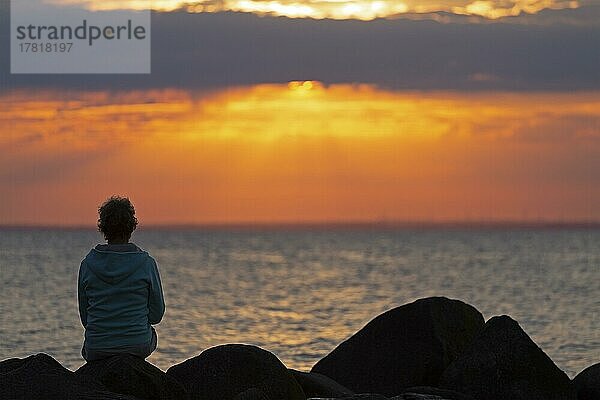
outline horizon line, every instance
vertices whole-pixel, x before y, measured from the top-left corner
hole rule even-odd
[[[433,220],[363,221],[294,221],[272,222],[267,221],[245,222],[218,222],[196,223],[155,223],[138,225],[138,229],[149,230],[197,230],[242,231],[318,230],[395,230],[418,229],[556,229],[600,229],[600,220],[543,220],[455,220],[437,221]],[[0,230],[41,230],[45,229],[60,230],[97,230],[96,225],[72,224],[29,224],[25,223],[9,224],[0,223]]]

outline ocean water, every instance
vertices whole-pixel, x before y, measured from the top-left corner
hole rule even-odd
[[[477,307],[487,319],[495,315],[507,314],[516,319],[537,344],[571,377],[587,366],[600,361],[600,230],[499,230],[297,231],[245,232],[141,229],[134,234],[133,241],[150,252],[159,264],[167,306],[164,320],[157,328],[159,339],[158,349],[148,360],[164,370],[214,345],[233,342],[254,344],[272,351],[289,367],[306,370],[343,340],[351,335],[379,313],[422,297],[440,295],[463,300]],[[47,352],[68,368],[75,369],[83,363],[80,353],[83,335],[77,311],[76,286],[79,263],[92,246],[101,241],[100,234],[91,230],[12,230],[0,230],[0,358],[23,357],[36,352]]]

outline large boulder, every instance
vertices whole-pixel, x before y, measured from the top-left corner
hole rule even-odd
[[[486,324],[484,329],[462,355],[447,368],[441,379],[440,386],[470,395],[475,398],[489,400],[576,400],[575,391],[569,379],[529,337],[514,320],[507,316],[491,318]]]
[[[97,383],[91,380],[78,378],[49,355],[41,353],[22,359],[9,359],[0,363],[0,399],[7,400],[128,400],[136,400],[131,396],[125,396],[110,392]]]
[[[419,300],[390,310],[375,318],[359,331],[341,344],[313,367],[312,371],[329,377],[357,393],[378,393],[391,396],[401,393],[403,389],[416,386],[436,386],[443,371],[463,350],[484,326],[484,318],[474,307],[457,300],[452,300],[442,297],[434,297]]]
[[[309,398],[333,398],[346,396],[354,394],[351,390],[343,386],[324,375],[316,373],[308,373],[291,369],[289,370],[302,388],[305,395]]]
[[[259,398],[263,397],[268,400],[302,400],[306,398],[301,388],[292,375],[276,356],[269,352],[254,346],[238,344],[230,344],[211,348],[194,357],[168,369],[167,374],[181,383],[189,394],[192,400],[232,400],[236,398]]]
[[[578,400],[596,400],[600,399],[600,363],[597,363],[583,370],[573,379],[573,383],[577,392]]]
[[[134,396],[140,399],[149,400],[183,400],[187,398],[187,394],[179,382],[168,376],[164,372],[141,358],[131,355],[123,354],[100,360],[88,362],[81,367],[75,372],[76,376],[95,380],[112,392]]]

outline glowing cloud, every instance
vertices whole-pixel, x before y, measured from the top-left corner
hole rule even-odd
[[[208,0],[202,1],[180,0],[106,0],[52,0],[53,4],[83,6],[95,10],[130,9],[147,9],[151,6],[154,10],[168,11],[184,9],[190,12],[205,12],[236,11],[296,18],[314,18],[351,19],[370,20],[382,17],[387,17],[444,12],[483,17],[489,19],[496,19],[509,16],[516,16],[523,13],[534,14],[546,9],[562,9],[579,7],[578,1],[572,0],[419,0]]]
[[[0,95],[0,223],[76,224],[93,222],[96,202],[110,193],[127,193],[142,203],[146,223],[187,223],[375,220],[540,219],[600,220],[600,93],[551,93],[543,94],[499,93],[389,92],[367,85],[325,85],[315,81],[296,81],[285,84],[270,84],[229,89],[209,94],[170,90],[126,92],[22,92]]]

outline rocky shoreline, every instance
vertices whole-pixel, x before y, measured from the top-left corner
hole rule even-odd
[[[421,299],[390,310],[378,316],[316,363],[309,373],[287,369],[274,354],[255,346],[239,344],[230,344],[212,347],[164,372],[146,361],[127,355],[87,363],[73,373],[46,354],[33,355],[23,359],[13,358],[0,362],[0,400],[36,399],[143,400],[304,400],[308,399],[423,400],[600,400],[600,363],[591,366],[570,380],[521,328],[517,322],[507,316],[497,316],[486,321],[477,309],[460,301],[439,297]]]

